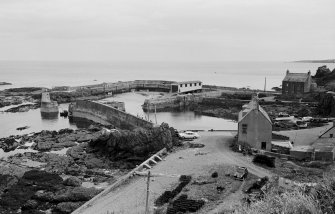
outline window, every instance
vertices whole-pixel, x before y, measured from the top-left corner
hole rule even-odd
[[[190,87],[192,87],[192,83],[190,83]]]
[[[201,86],[201,83],[199,83],[199,86]]]
[[[182,87],[182,84],[180,84],[180,87]]]
[[[194,86],[197,86],[197,83],[194,83]]]
[[[247,124],[242,124],[242,132],[243,134],[247,134]]]
[[[187,84],[185,84],[185,87],[187,87]]]
[[[330,138],[333,138],[333,134],[330,134]]]

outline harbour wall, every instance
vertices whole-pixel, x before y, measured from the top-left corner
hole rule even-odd
[[[173,109],[182,109],[193,104],[195,104],[203,101],[203,99],[207,98],[211,98],[220,97],[222,93],[223,92],[219,90],[217,91],[213,91],[205,92],[194,94],[189,94],[170,96],[166,96],[153,99],[147,99],[145,100],[143,105],[142,106],[143,110],[147,112],[148,110],[152,112],[153,111],[161,111]]]
[[[67,90],[73,90],[77,91],[84,90],[89,90],[93,92],[112,92],[113,94],[129,92],[133,90],[144,90],[155,91],[170,92],[172,83],[176,83],[174,81],[154,80],[136,80],[132,81],[128,81],[120,82],[122,81],[111,83],[103,83],[99,84],[82,86],[71,87]]]
[[[152,123],[141,118],[137,117],[133,115],[119,110],[105,104],[93,101],[85,100],[78,100],[75,104],[71,105],[69,111],[72,112],[72,116],[76,118],[83,118],[106,125],[115,125],[116,127],[128,129],[133,129],[139,127],[148,128],[153,127],[153,123]]]

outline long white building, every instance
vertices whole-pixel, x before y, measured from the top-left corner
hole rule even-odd
[[[171,92],[174,93],[183,93],[196,92],[200,92],[202,89],[202,82],[200,81],[185,81],[183,82],[172,83],[171,86]]]

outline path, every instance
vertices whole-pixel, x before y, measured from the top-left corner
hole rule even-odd
[[[263,169],[251,163],[251,158],[243,155],[239,153],[235,153],[231,151],[228,145],[230,140],[233,136],[230,132],[200,132],[201,138],[194,142],[205,144],[206,147],[194,149],[184,149],[168,155],[164,161],[158,163],[151,171],[153,174],[160,175],[151,179],[150,188],[150,194],[149,198],[150,210],[153,211],[154,200],[156,199],[167,189],[178,182],[178,176],[183,174],[195,176],[194,177],[207,173],[210,166],[219,164],[224,165],[236,165],[248,167],[249,172],[262,177],[265,176],[270,176],[270,173]],[[113,191],[99,200],[95,202],[88,208],[81,213],[87,214],[92,213],[96,214],[119,213],[144,213],[145,205],[146,183],[146,177],[137,177]]]

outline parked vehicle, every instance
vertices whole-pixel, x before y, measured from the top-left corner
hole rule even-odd
[[[200,137],[199,134],[196,133],[191,131],[184,131],[186,132],[181,132],[179,133],[179,137],[183,139],[195,139]]]
[[[246,167],[238,167],[240,166],[236,167],[235,173],[234,174],[234,178],[238,180],[242,180],[246,179],[247,175],[248,175],[248,171]]]
[[[307,124],[305,121],[298,120],[297,122],[296,120],[296,126],[299,128],[307,128],[308,125]]]
[[[312,120],[314,118],[312,117],[303,117],[302,120],[306,122],[308,122]]]

